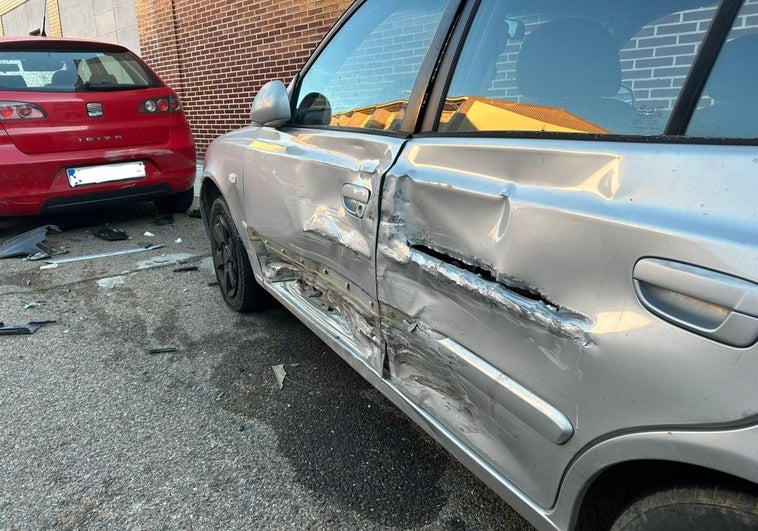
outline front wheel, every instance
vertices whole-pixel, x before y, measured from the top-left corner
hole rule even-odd
[[[621,514],[610,531],[703,531],[710,530],[755,531],[758,527],[758,498],[756,494],[723,487],[690,486],[664,489],[645,496],[633,503]]]
[[[223,198],[219,197],[213,202],[210,212],[210,218],[212,258],[217,280],[223,297],[227,305],[233,310],[239,312],[247,312],[263,309],[269,306],[271,302],[271,297],[256,281],[245,249],[236,230],[228,207]]]

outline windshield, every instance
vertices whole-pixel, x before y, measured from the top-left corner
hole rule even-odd
[[[109,51],[105,52],[88,49],[65,48],[67,49],[20,49],[0,50],[0,90],[18,90],[72,92],[110,90],[131,90],[137,88],[160,87],[161,83],[142,63],[132,52]]]

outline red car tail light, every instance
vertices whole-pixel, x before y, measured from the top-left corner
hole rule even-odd
[[[23,120],[43,119],[47,117],[46,113],[40,106],[33,104],[20,102],[0,101],[0,121]]]
[[[182,107],[178,97],[176,96],[167,96],[163,97],[153,98],[142,102],[139,106],[139,112],[142,114],[156,114],[170,112],[182,112]]]

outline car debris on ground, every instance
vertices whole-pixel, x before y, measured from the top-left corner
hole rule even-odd
[[[51,320],[45,321],[36,321],[30,322],[26,325],[6,325],[0,321],[0,335],[29,335],[34,333],[45,325],[54,323],[57,321]]]
[[[93,231],[95,236],[99,238],[103,239],[107,241],[119,241],[128,239],[129,235],[125,231],[117,229],[113,229],[109,227],[102,227]]]
[[[272,366],[273,371],[280,391],[282,390],[284,385],[284,381],[287,375],[284,365],[281,364]]]
[[[61,249],[55,249],[48,245],[46,238],[49,231],[60,233],[63,231],[55,225],[43,225],[11,238],[0,244],[0,259],[19,257],[25,258],[29,260],[39,260],[66,253],[68,251]]]
[[[140,247],[133,248],[87,255],[74,256],[62,258],[47,260],[47,264],[59,264],[66,263],[89,260],[108,257],[130,254],[154,250],[162,248],[165,246],[158,244],[146,244]]]
[[[126,278],[125,276],[117,276],[97,280],[97,285],[101,288],[111,290],[117,287],[125,284]]]
[[[167,353],[171,353],[178,352],[178,348],[174,346],[167,346],[163,347],[158,347],[146,349],[146,353],[153,355]]]
[[[182,272],[190,272],[197,271],[199,270],[198,266],[181,266],[174,269],[173,272],[177,273]]]

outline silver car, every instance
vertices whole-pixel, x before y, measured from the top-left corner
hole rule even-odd
[[[758,0],[615,0],[364,0],[351,6],[288,87],[275,80],[263,87],[253,102],[250,126],[218,138],[207,151],[201,195],[203,213],[223,298],[236,311],[259,310],[276,298],[369,381],[539,529],[758,529]]]

